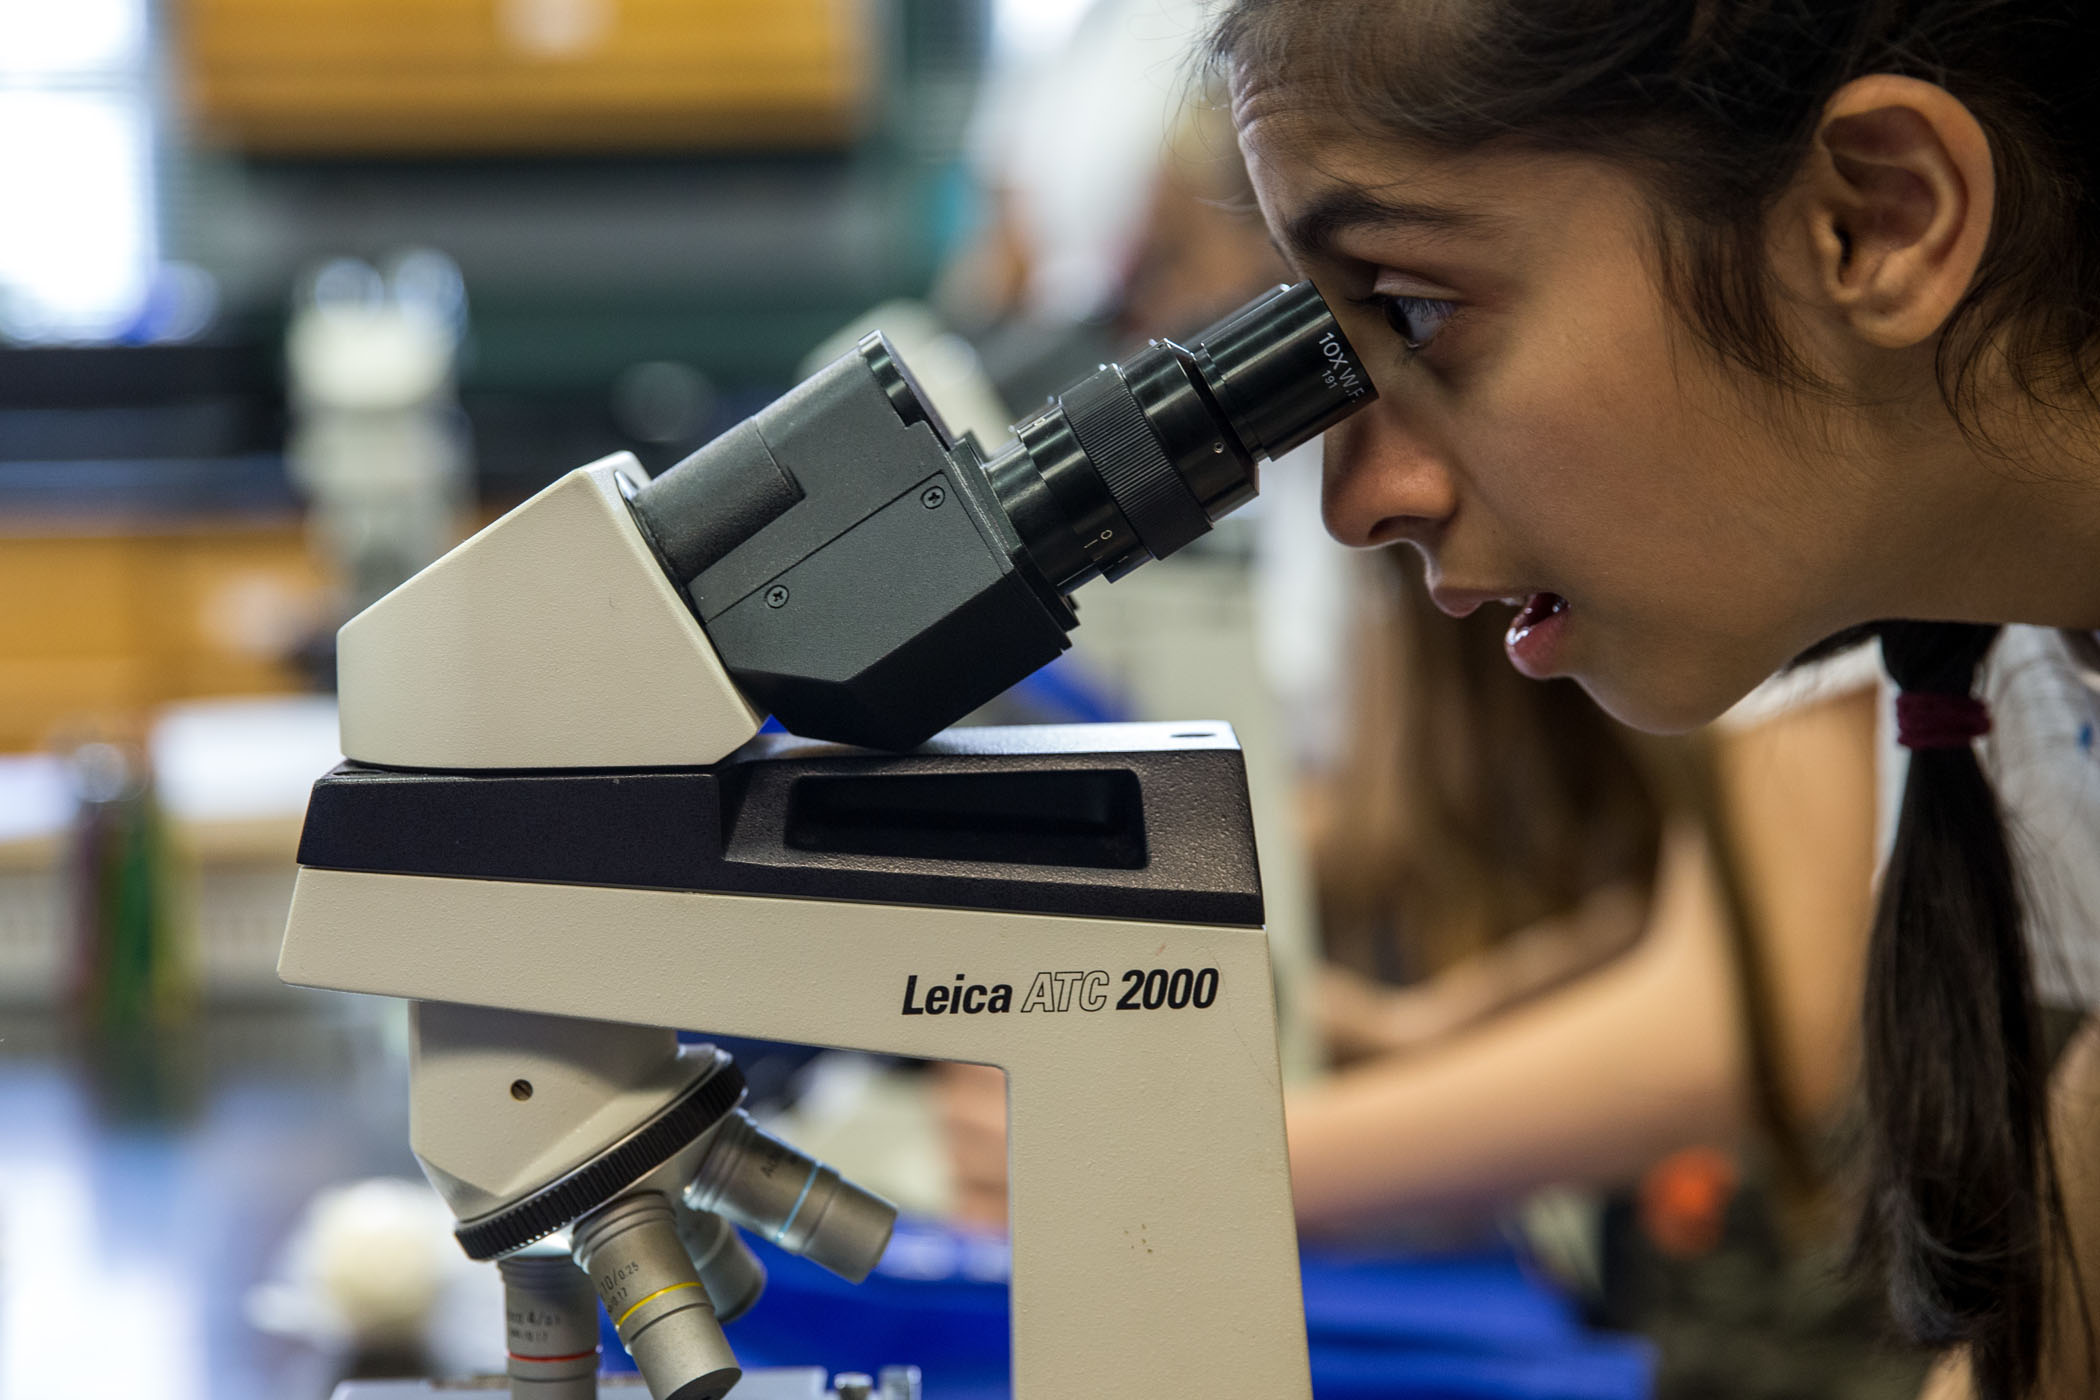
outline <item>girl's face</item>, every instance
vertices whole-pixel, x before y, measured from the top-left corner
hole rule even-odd
[[[1268,226],[1286,255],[1319,285],[1370,369],[1381,398],[1327,434],[1324,494],[1328,529],[1350,546],[1408,543],[1424,552],[1433,598],[1448,613],[1514,603],[1509,657],[1526,675],[1572,675],[1617,717],[1647,729],[1681,729],[1710,719],[1813,642],[1876,613],[1860,591],[1882,563],[1864,478],[1837,422],[1804,422],[1804,409],[1702,346],[1662,295],[1652,207],[1629,174],[1590,158],[1499,152],[1428,158],[1334,132],[1248,100],[1239,109],[1242,145]]]

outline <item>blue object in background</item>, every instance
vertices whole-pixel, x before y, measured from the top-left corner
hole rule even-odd
[[[1401,1258],[1309,1251],[1301,1258],[1314,1400],[1645,1400],[1652,1388],[1652,1357],[1639,1339],[1586,1331],[1570,1306],[1506,1251]],[[730,1342],[746,1367],[801,1365],[872,1373],[886,1364],[912,1364],[923,1368],[926,1400],[1008,1400],[1010,1349],[1006,1282],[1009,1258],[1005,1240],[904,1220],[877,1272],[857,1287],[760,1241],[751,1241],[771,1276],[766,1293],[751,1313],[728,1328]],[[605,1352],[609,1366],[628,1362],[608,1329]]]
[[[1114,693],[1068,650],[1018,683],[1008,693],[1008,697],[1031,710],[1029,723],[1111,723],[1132,719],[1131,706]]]

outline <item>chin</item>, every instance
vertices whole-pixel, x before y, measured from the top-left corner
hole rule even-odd
[[[1680,734],[1700,727],[1719,717],[1763,681],[1770,671],[1738,664],[1730,666],[1700,665],[1595,670],[1579,674],[1574,678],[1609,715],[1632,728],[1655,734]]]

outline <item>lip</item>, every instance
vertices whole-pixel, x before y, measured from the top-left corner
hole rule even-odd
[[[1505,637],[1505,649],[1513,666],[1523,675],[1536,680],[1543,680],[1557,674],[1562,660],[1571,607],[1563,596],[1540,591],[1526,599]]]

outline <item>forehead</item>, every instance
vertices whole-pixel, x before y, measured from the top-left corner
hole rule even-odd
[[[1251,87],[1242,80],[1231,85],[1231,116],[1241,151],[1248,161],[1286,171],[1315,168],[1339,181],[1367,186],[1381,177],[1389,180],[1396,166],[1427,171],[1452,163],[1450,156],[1419,143],[1410,143],[1336,101],[1318,99],[1297,88],[1275,84]]]
[[[1338,112],[1284,102],[1268,94],[1235,94],[1234,117],[1242,150],[1262,209],[1277,237],[1294,256],[1320,256],[1353,232],[1402,232],[1423,237],[1480,242],[1521,236],[1528,229],[1545,230],[1609,206],[1618,214],[1645,202],[1631,172],[1596,158],[1545,152],[1503,142],[1460,152],[1435,150],[1372,131]]]

